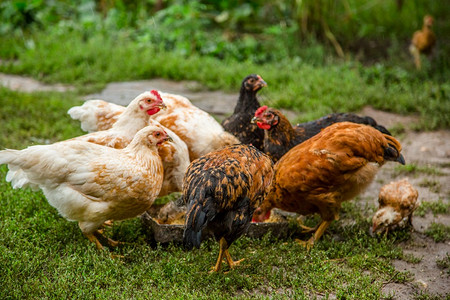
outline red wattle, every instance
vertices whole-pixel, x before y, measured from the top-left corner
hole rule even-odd
[[[160,108],[158,107],[157,107],[147,110],[147,114],[149,115],[153,115],[159,112],[160,110]]]
[[[272,127],[268,124],[266,124],[261,122],[257,122],[257,126],[260,128],[266,130],[268,130]]]

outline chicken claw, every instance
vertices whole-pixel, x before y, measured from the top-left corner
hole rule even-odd
[[[94,243],[95,243],[96,246],[98,250],[103,250],[103,246],[102,245],[94,234],[95,233],[84,233],[84,234],[89,240],[90,241]]]
[[[331,223],[331,221],[323,221],[317,226],[317,229],[314,234],[308,241],[304,241],[297,239],[296,240],[301,246],[306,247],[307,250],[309,251],[313,246],[315,242],[316,241],[320,239],[320,238]]]
[[[105,226],[109,226],[109,227],[113,226],[113,220],[108,220],[104,222],[103,225]]]
[[[228,250],[229,249],[225,250],[225,254],[226,260],[230,268],[232,269],[237,266],[239,266],[241,262],[245,260],[245,258],[241,259],[237,261],[233,261],[233,260],[230,255]]]
[[[302,233],[310,233],[316,231],[319,225],[318,225],[314,227],[309,227],[302,224],[299,224],[299,226],[303,229]]]
[[[308,251],[312,250],[311,249],[314,245],[314,237],[311,237],[308,241],[304,241],[299,239],[295,239],[296,242],[300,244],[300,246],[304,247]]]

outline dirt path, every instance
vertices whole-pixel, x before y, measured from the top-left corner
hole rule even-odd
[[[377,197],[379,189],[384,185],[392,181],[407,177],[412,184],[419,190],[419,200],[429,202],[435,202],[441,200],[449,204],[450,192],[450,130],[443,130],[428,132],[416,132],[410,129],[410,125],[417,121],[417,117],[403,116],[376,110],[370,107],[365,107],[359,114],[374,117],[379,123],[391,128],[399,124],[405,128],[405,132],[398,136],[404,148],[403,153],[408,165],[412,164],[432,171],[407,174],[397,171],[394,164],[388,164],[381,169],[374,182],[360,198],[362,208],[366,202],[373,206],[377,205]],[[411,299],[422,291],[431,294],[450,295],[450,284],[449,269],[440,269],[437,262],[450,256],[450,241],[439,243],[434,242],[431,238],[426,237],[424,233],[432,223],[439,223],[450,226],[450,215],[435,215],[428,213],[423,217],[414,217],[413,224],[416,232],[412,234],[412,238],[403,244],[405,253],[421,260],[417,263],[411,263],[401,260],[393,261],[394,267],[401,271],[410,271],[414,276],[414,280],[408,284],[387,283],[383,290],[387,294],[394,295],[392,299]],[[110,83],[101,93],[86,96],[85,99],[101,99],[123,105],[127,105],[132,99],[144,90],[155,89],[171,93],[184,95],[199,107],[221,119],[226,115],[231,113],[238,97],[238,93],[228,94],[218,91],[205,91],[198,83],[188,81],[176,82],[159,79],[141,81]],[[44,85],[30,78],[0,74],[0,84],[14,90],[18,90],[28,92],[53,90],[62,91],[72,88],[64,85]],[[294,115],[288,112],[288,117]]]

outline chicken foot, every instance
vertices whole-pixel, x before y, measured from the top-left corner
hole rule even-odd
[[[240,263],[245,260],[243,259],[236,261],[233,260],[228,250],[228,244],[225,239],[225,238],[222,237],[219,242],[219,248],[220,246],[219,254],[218,258],[214,267],[212,267],[210,273],[216,272],[220,271],[222,263],[222,261],[225,255],[225,257],[226,261],[230,268],[232,269],[240,264]]]
[[[95,233],[87,233],[83,232],[83,233],[89,240],[90,241],[94,243],[95,243],[96,246],[98,250],[103,250],[103,246],[102,245],[94,234]]]
[[[104,222],[103,225],[104,226],[112,227],[113,225],[113,220],[108,220]]]
[[[245,260],[246,259],[242,259],[235,261],[234,262],[227,248],[225,251],[225,254],[226,260],[230,268],[232,269],[237,266],[240,265],[241,262]]]
[[[117,247],[120,243],[120,242],[110,239],[112,238],[106,237],[98,230],[91,233],[87,233],[83,232],[83,233],[91,242],[95,243],[96,246],[98,250],[103,250],[103,246],[100,242],[98,238],[98,236],[107,240],[108,245],[112,247]]]
[[[322,221],[319,225],[313,236],[307,241],[305,241],[297,239],[296,240],[301,246],[306,247],[307,250],[309,251],[313,246],[316,241],[318,241],[325,231],[328,228],[332,221]]]

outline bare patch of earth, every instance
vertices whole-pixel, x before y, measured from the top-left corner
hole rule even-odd
[[[372,185],[361,195],[359,203],[364,213],[369,216],[373,213],[372,209],[377,206],[377,199],[380,188],[391,181],[407,178],[418,189],[420,201],[433,202],[441,200],[448,204],[450,196],[450,130],[443,130],[428,132],[417,132],[410,129],[410,125],[418,121],[418,117],[412,116],[403,116],[374,109],[370,107],[366,107],[358,114],[371,116],[379,123],[390,129],[399,125],[406,129],[398,138],[403,146],[403,154],[407,163],[426,168],[432,172],[415,172],[410,174],[398,171],[395,164],[389,162],[381,169]],[[439,269],[437,261],[446,258],[450,253],[450,241],[439,243],[434,242],[431,238],[426,237],[424,233],[432,223],[441,223],[450,227],[450,216],[428,213],[423,217],[414,216],[413,225],[415,230],[410,240],[402,244],[405,253],[421,259],[417,264],[396,259],[392,262],[395,268],[400,271],[409,271],[414,277],[413,281],[405,284],[393,283],[387,283],[381,291],[387,296],[402,300],[411,299],[422,293],[445,296],[450,294],[450,284],[449,269]],[[229,94],[218,91],[208,91],[196,82],[188,81],[175,82],[162,79],[154,79],[140,81],[111,83],[99,94],[86,95],[85,99],[101,99],[119,104],[126,105],[139,94],[146,90],[155,89],[170,93],[179,94],[187,97],[197,106],[221,119],[232,112],[238,98],[238,93]],[[64,91],[71,87],[61,85],[48,85],[42,84],[32,79],[19,76],[0,74],[0,84],[12,89],[26,92],[55,90]],[[284,111],[290,119],[296,115],[289,111]]]
[[[69,90],[73,90],[74,88],[68,85],[58,84],[50,85],[44,84],[34,79],[17,75],[12,75],[8,74],[0,73],[0,85],[9,88],[10,90],[26,92],[47,91],[53,91],[64,92]]]

